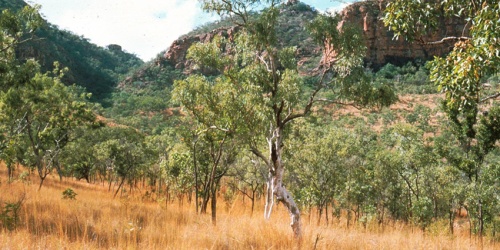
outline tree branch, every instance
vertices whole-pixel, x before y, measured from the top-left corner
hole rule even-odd
[[[498,98],[496,97],[500,97],[500,92],[497,93],[489,96],[488,96],[480,100],[480,103],[482,103],[488,100]]]
[[[264,156],[262,152],[261,152],[256,148],[252,146],[251,147],[250,151],[255,155],[260,158],[265,162],[266,166],[270,166],[270,163],[268,159]]]
[[[470,37],[462,36],[459,37],[451,36],[449,37],[442,38],[442,39],[437,41],[427,42],[423,40],[421,40],[422,43],[426,45],[432,45],[441,44],[445,42],[453,40],[462,41],[467,41],[471,39]]]
[[[323,71],[321,78],[317,85],[317,87],[311,95],[308,102],[304,108],[303,112],[295,114],[290,114],[284,119],[282,124],[284,125],[293,120],[302,117],[306,116],[311,110],[312,107],[315,102],[315,98],[319,91],[323,89],[323,82],[325,78],[326,74],[326,71]]]
[[[361,110],[361,108],[354,103],[345,103],[337,101],[327,99],[323,98],[319,99],[317,99],[313,102],[325,102],[335,104],[346,106],[351,106],[359,110]]]

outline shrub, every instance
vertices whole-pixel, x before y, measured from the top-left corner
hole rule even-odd
[[[77,193],[73,190],[70,188],[68,188],[62,192],[63,198],[64,199],[66,199],[75,200],[76,198]]]
[[[16,202],[6,202],[2,209],[1,207],[0,217],[1,227],[6,229],[10,231],[13,231],[16,227],[19,221],[19,211],[23,202],[24,202],[25,196],[26,195],[22,195],[20,199]]]

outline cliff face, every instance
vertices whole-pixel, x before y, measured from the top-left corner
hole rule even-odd
[[[169,49],[165,52],[164,56],[164,60],[168,61],[172,65],[177,69],[187,69],[191,67],[191,61],[186,60],[187,52],[190,46],[196,43],[200,42],[204,43],[206,42],[210,42],[215,36],[219,36],[227,38],[231,40],[237,32],[238,27],[231,27],[229,28],[220,28],[208,33],[202,34],[200,35],[181,38],[173,42]]]
[[[383,12],[386,6],[387,0],[368,0],[351,4],[340,12],[342,16],[343,20],[340,24],[349,23],[354,24],[360,27],[363,31],[367,49],[367,54],[365,58],[366,65],[376,69],[388,63],[399,65],[418,59],[425,60],[431,59],[435,56],[442,56],[448,53],[454,47],[452,42],[433,45],[426,45],[416,42],[411,43],[401,39],[393,39],[393,33],[382,23]],[[186,59],[187,50],[193,43],[209,41],[216,35],[221,35],[225,37],[232,37],[237,30],[234,28],[225,29],[221,28],[208,33],[196,36],[186,37],[175,41],[164,55],[162,59],[167,61],[178,69],[184,69],[189,68],[190,64]],[[445,20],[443,19],[438,30],[425,39],[429,41],[440,40],[444,35],[453,36],[461,35],[464,25],[460,20]],[[309,53],[300,53],[300,57],[310,58],[315,56],[310,53],[316,53],[321,49],[317,48],[308,48]],[[298,58],[299,63],[305,58]]]
[[[425,60],[431,59],[435,56],[442,56],[450,52],[453,46],[453,42],[449,42],[433,45],[426,45],[416,42],[410,43],[402,39],[395,40],[392,32],[387,29],[384,25],[382,19],[387,0],[371,0],[351,4],[341,11],[343,18],[343,22],[353,23],[363,29],[367,50],[367,54],[365,60],[368,65],[372,67],[377,68],[389,63],[400,65],[412,60],[420,59]],[[436,41],[446,36],[461,36],[465,23],[458,19],[442,19],[437,30],[423,39],[426,41]]]

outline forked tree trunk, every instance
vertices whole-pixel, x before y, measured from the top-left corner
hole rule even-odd
[[[269,175],[267,183],[267,196],[265,210],[265,219],[269,219],[272,211],[273,203],[274,205],[273,195],[279,203],[280,202],[288,209],[291,219],[291,225],[295,238],[300,238],[302,234],[300,216],[300,211],[292,196],[288,190],[284,187],[283,182],[284,167],[281,156],[282,154],[282,139],[281,135],[282,129],[279,128],[274,131],[272,138],[268,139],[270,150],[270,157],[271,161],[269,163]]]

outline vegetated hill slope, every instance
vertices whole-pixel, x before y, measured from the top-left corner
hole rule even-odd
[[[133,68],[143,65],[143,61],[133,54],[123,51],[119,45],[111,45],[106,48],[100,47],[94,44],[90,43],[88,39],[65,30],[61,30],[56,26],[46,22],[44,26],[36,32],[34,38],[28,42],[20,45],[17,52],[19,58],[25,59],[30,58],[34,58],[40,62],[43,71],[52,70],[54,62],[58,61],[61,67],[68,67],[69,71],[64,75],[63,82],[69,85],[74,84],[85,87],[87,91],[93,94],[93,100],[101,102],[110,95],[114,88],[123,76]],[[27,5],[23,0],[2,0],[0,3],[0,9],[10,9],[15,11]]]
[[[236,36],[239,31],[230,21],[224,20],[206,24],[181,37],[172,43],[167,50],[158,54],[156,58],[130,73],[125,80],[120,83],[112,98],[113,104],[111,108],[106,110],[105,116],[115,119],[117,122],[140,128],[145,131],[157,128],[160,124],[165,125],[165,119],[172,120],[171,116],[161,115],[172,106],[169,99],[170,91],[174,81],[185,77],[192,72],[192,63],[186,59],[187,51],[192,44],[199,42],[208,42],[217,35],[223,36],[229,39]],[[419,44],[412,44],[402,40],[393,40],[393,33],[386,28],[380,20],[386,1],[368,0],[350,5],[340,12],[342,16],[344,26],[348,22],[358,26],[363,32],[367,49],[367,54],[365,58],[366,66],[375,70],[383,81],[393,81],[397,75],[397,84],[396,89],[399,94],[417,93],[431,93],[435,91],[433,86],[428,85],[428,74],[423,67],[419,67],[421,63],[406,67],[408,62],[415,61],[424,62],[431,57],[448,53],[451,48],[450,44],[440,44],[435,47],[423,46]],[[314,44],[305,27],[307,23],[319,14],[315,9],[301,2],[290,4],[281,5],[281,15],[277,29],[280,46],[295,46],[297,50],[297,61],[301,74],[307,75],[312,73],[322,58],[322,48]],[[461,26],[454,21],[443,20],[441,28],[448,30],[448,34],[453,34],[453,27],[462,32]],[[431,40],[434,34],[430,34],[426,39]],[[399,69],[393,65],[405,66]]]
[[[376,70],[389,63],[400,66],[415,60],[423,61],[447,54],[452,48],[452,43],[443,43],[435,45],[425,45],[421,43],[411,43],[401,39],[394,39],[393,34],[381,21],[387,0],[367,0],[354,3],[339,12],[343,19],[342,24],[350,23],[359,27],[363,32],[367,49],[365,60],[366,65]],[[232,37],[238,32],[238,28],[231,25],[227,19],[204,25],[176,40],[164,53],[160,53],[157,58],[140,68],[124,81],[119,84],[120,88],[134,88],[134,84],[142,87],[161,83],[166,86],[173,82],[157,81],[157,78],[161,78],[173,70],[181,71],[185,74],[189,74],[191,64],[186,58],[188,48],[194,43],[210,41],[214,36],[219,35],[226,37]],[[321,57],[321,47],[315,46],[305,28],[306,23],[318,15],[318,11],[304,3],[298,1],[292,4],[282,5],[282,15],[280,15],[280,25],[277,27],[280,41],[283,46],[296,46],[298,50],[298,56],[299,68],[303,74],[307,74],[316,67]],[[423,40],[432,41],[442,33],[450,35],[461,35],[464,29],[464,21],[457,19],[443,19],[435,32],[427,35]]]

